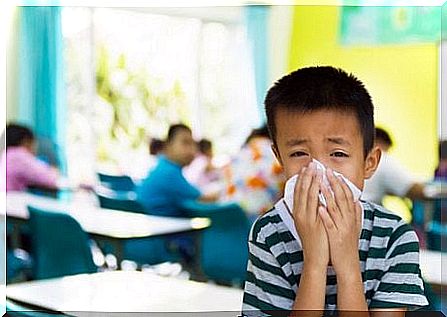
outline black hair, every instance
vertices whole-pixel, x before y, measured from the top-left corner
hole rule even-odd
[[[32,130],[25,126],[17,124],[11,123],[6,126],[6,148],[10,147],[11,146],[18,146],[23,145],[24,142],[28,141],[32,141],[35,139]]]
[[[439,142],[439,159],[442,160],[447,159],[447,140],[443,140]]]
[[[310,67],[299,69],[279,79],[268,92],[265,101],[265,107],[268,127],[274,146],[277,146],[276,141],[276,124],[275,119],[278,109],[284,109],[288,111],[307,113],[325,109],[351,113],[355,114],[358,121],[361,134],[363,138],[363,148],[365,157],[373,147],[374,139],[374,109],[371,97],[361,81],[357,79],[354,75],[346,73],[344,70],[328,66],[321,66],[319,67]]]
[[[212,142],[210,140],[206,139],[201,139],[197,144],[200,152],[204,154],[211,150],[212,148]]]
[[[165,146],[165,142],[163,140],[156,138],[152,138],[150,141],[149,147],[149,151],[151,155],[156,155],[163,151]]]
[[[253,129],[249,135],[244,143],[244,145],[250,142],[250,140],[256,137],[262,137],[269,138],[270,140],[270,136],[268,128],[266,124],[265,124],[259,128]]]
[[[174,124],[169,127],[166,143],[170,143],[175,137],[179,131],[184,130],[191,132],[191,129],[187,126],[184,124]]]
[[[385,130],[381,128],[377,127],[375,129],[375,140],[383,143],[389,147],[391,147],[393,146],[393,142],[389,133]]]

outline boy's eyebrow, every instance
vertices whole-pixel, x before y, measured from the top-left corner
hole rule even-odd
[[[307,143],[308,141],[308,139],[291,139],[286,142],[286,146],[290,146],[288,147],[300,145],[304,143]]]
[[[334,143],[338,145],[346,145],[350,146],[351,144],[350,142],[340,137],[331,137],[326,139],[328,140],[328,141],[332,143]]]

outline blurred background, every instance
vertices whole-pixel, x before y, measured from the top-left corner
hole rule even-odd
[[[67,187],[81,187],[87,192],[83,197],[96,207],[111,208],[98,201],[98,185],[105,185],[100,175],[128,176],[137,184],[148,175],[149,145],[153,139],[165,140],[171,124],[183,123],[190,127],[195,141],[205,139],[212,142],[213,154],[211,163],[224,180],[227,169],[247,142],[247,137],[265,123],[263,100],[269,87],[282,76],[301,67],[320,65],[339,67],[357,76],[365,85],[374,101],[376,125],[391,133],[393,144],[390,153],[415,181],[427,184],[434,180],[434,171],[441,164],[439,142],[447,139],[446,121],[447,115],[447,45],[446,6],[439,2],[379,1],[331,1],[309,2],[297,0],[286,4],[273,1],[252,3],[234,1],[229,4],[207,3],[186,7],[173,5],[99,6],[65,6],[58,3],[26,3],[22,6],[5,5],[6,61],[6,123],[17,123],[31,128],[37,141],[36,157],[58,170]],[[421,226],[422,235],[426,234],[428,222],[433,229],[433,219],[424,218],[426,208],[441,208],[441,202],[412,199],[403,195],[389,195],[381,202],[410,223]],[[32,280],[32,247],[26,245],[26,229],[14,259],[23,264],[9,278],[13,281]],[[433,250],[446,252],[447,226],[439,212],[437,235],[422,238]],[[211,268],[205,280],[240,288],[245,261],[235,272],[215,277]],[[96,248],[96,266],[109,268],[114,266],[104,249]],[[236,233],[243,241],[253,215],[263,214],[264,209],[247,214],[245,229]],[[64,191],[62,185],[52,198],[73,200],[73,190]],[[231,187],[223,180],[202,191],[229,191]],[[219,247],[219,234],[203,239],[214,239],[213,245],[203,247],[202,253]],[[210,213],[196,213],[190,215],[211,218],[212,224],[226,225]],[[246,257],[244,248],[228,257]],[[251,204],[237,201],[245,214]],[[228,203],[234,200],[220,195],[219,203]],[[146,261],[130,257],[140,268]],[[11,234],[15,229],[7,227]]]

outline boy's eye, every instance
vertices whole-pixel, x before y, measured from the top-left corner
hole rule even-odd
[[[293,153],[289,156],[294,157],[298,157],[307,156],[308,154],[304,152],[300,151],[298,151]]]
[[[338,151],[333,153],[332,152],[331,156],[336,157],[348,157],[350,156],[345,153],[340,151]]]

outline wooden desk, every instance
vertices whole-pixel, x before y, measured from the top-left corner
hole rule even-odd
[[[132,312],[213,312],[224,311],[232,313],[225,316],[235,316],[241,311],[243,291],[239,289],[214,285],[203,283],[158,276],[152,273],[136,271],[115,271],[99,273],[75,275],[60,278],[8,285],[6,289],[6,297],[25,305],[30,305],[54,311],[62,312],[76,316],[88,316],[87,312],[127,313]]]
[[[118,265],[123,259],[123,240],[154,237],[158,237],[189,232],[196,232],[204,229],[210,226],[211,222],[208,218],[178,218],[153,216],[109,209],[105,209],[95,206],[88,202],[68,202],[45,197],[38,196],[22,192],[8,192],[6,196],[6,213],[8,220],[17,225],[19,225],[27,221],[29,217],[27,206],[30,205],[50,211],[66,212],[79,222],[82,228],[97,240],[106,241],[113,244],[115,248]],[[5,212],[2,209],[0,214]]]

